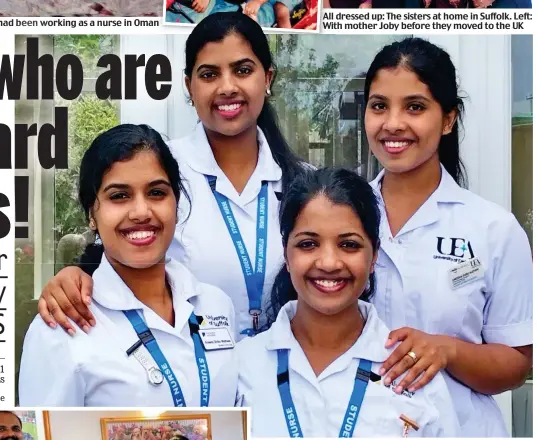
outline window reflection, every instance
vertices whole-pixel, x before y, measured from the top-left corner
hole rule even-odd
[[[366,179],[373,179],[379,170],[378,164],[369,152],[365,138],[362,134],[362,118],[364,103],[363,94],[365,73],[375,54],[385,45],[395,40],[394,36],[352,36],[324,35],[322,39],[315,35],[272,35],[270,41],[278,70],[273,88],[275,92],[274,104],[284,133],[290,144],[301,158],[318,167],[327,166],[340,166],[357,169]],[[406,36],[398,36],[399,40]]]

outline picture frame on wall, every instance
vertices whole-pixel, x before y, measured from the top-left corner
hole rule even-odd
[[[211,420],[209,414],[190,414],[184,415],[149,417],[101,418],[101,436],[102,440],[207,440],[212,440],[211,431]]]
[[[22,440],[42,440],[42,437],[39,436],[38,424],[35,411],[17,410],[13,412],[21,419],[22,425]]]

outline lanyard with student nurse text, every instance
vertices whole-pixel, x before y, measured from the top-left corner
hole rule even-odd
[[[339,434],[339,438],[352,438],[370,377],[372,362],[368,360],[361,359],[356,373],[353,390],[350,399]],[[290,390],[288,361],[289,363],[289,350],[285,349],[279,349],[277,354],[278,358],[277,379],[278,388],[282,403],[284,414],[290,437],[295,438],[303,437],[303,435],[296,410],[293,402]]]
[[[170,388],[175,407],[186,407],[185,399],[180,385],[171,366],[168,362],[161,350],[154,336],[138,312],[134,310],[123,311],[123,312],[135,330],[142,344],[145,346],[163,374]],[[194,342],[195,356],[199,373],[200,385],[200,407],[207,407],[209,403],[210,389],[210,378],[208,366],[205,353],[199,333],[199,325],[196,317],[193,312],[189,318],[189,325],[191,336]]]
[[[256,257],[255,266],[253,267],[240,231],[229,202],[227,198],[216,191],[216,176],[206,176],[206,177],[235,247],[241,266],[247,289],[247,293],[249,301],[249,312],[252,317],[252,329],[248,329],[241,332],[251,336],[255,334],[258,330],[259,322],[259,316],[262,311],[261,307],[266,268],[267,237],[268,211],[267,213],[268,195],[268,186],[267,182],[263,182],[258,198],[257,216],[256,251]]]

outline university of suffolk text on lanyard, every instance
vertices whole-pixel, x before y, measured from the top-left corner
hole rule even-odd
[[[240,332],[252,336],[256,334],[259,328],[259,315],[261,314],[262,298],[266,268],[267,235],[268,213],[267,209],[268,195],[268,186],[267,182],[263,182],[258,198],[257,217],[256,250],[256,263],[253,268],[248,254],[247,249],[234,216],[229,202],[227,198],[216,191],[216,176],[206,176],[208,182],[229,232],[231,238],[234,244],[242,269],[246,285],[249,302],[249,312],[252,317],[252,329],[247,329]]]
[[[372,362],[368,360],[361,359],[357,371],[353,389],[340,431],[339,438],[352,438],[370,378]],[[290,390],[288,361],[289,363],[289,350],[285,349],[278,349],[278,356],[277,382],[289,434],[291,438],[296,438],[303,437],[303,434],[292,398]]]
[[[127,351],[127,355],[133,354],[146,369],[151,383],[157,385],[163,382],[163,375],[169,385],[175,407],[186,407],[186,402],[180,384],[175,375],[170,365],[162,352],[154,336],[138,312],[133,310],[123,312],[133,327],[140,340]],[[195,354],[199,374],[200,384],[200,407],[207,407],[209,403],[210,391],[210,376],[204,348],[203,347],[199,333],[199,324],[193,312],[189,319],[189,325],[191,336],[194,342]],[[158,369],[148,365],[143,356],[138,351],[142,344],[144,345],[158,366]]]

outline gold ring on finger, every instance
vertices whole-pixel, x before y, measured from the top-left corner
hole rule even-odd
[[[411,357],[414,363],[415,363],[415,365],[418,360],[416,353],[414,351],[410,351],[406,354]]]

